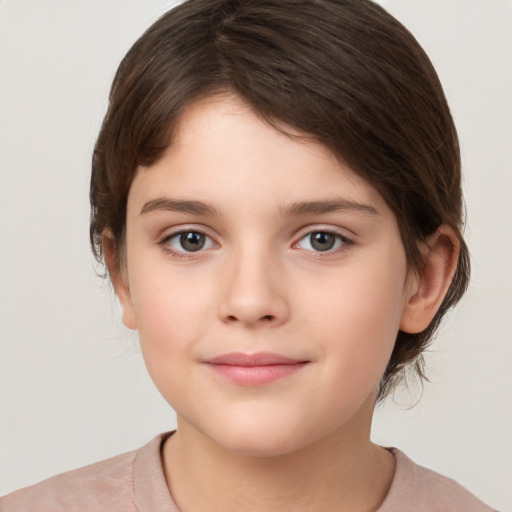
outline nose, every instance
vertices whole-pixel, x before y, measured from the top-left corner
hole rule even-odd
[[[253,328],[266,326],[275,328],[288,320],[290,313],[286,292],[286,284],[282,270],[270,256],[261,252],[247,251],[244,255],[240,252],[228,261],[229,269],[223,278],[223,292],[219,307],[219,316],[223,322],[242,325]]]

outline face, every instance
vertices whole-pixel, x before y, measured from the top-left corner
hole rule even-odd
[[[179,428],[196,434],[236,453],[270,455],[288,453],[334,435],[369,426],[377,387],[389,359],[411,289],[404,250],[394,216],[377,190],[341,164],[319,143],[289,138],[264,122],[236,97],[223,96],[203,100],[187,110],[181,118],[174,143],[156,164],[139,170],[128,197],[125,268],[116,287],[124,309],[123,320],[129,327],[138,330],[145,361],[156,386],[178,414]]]

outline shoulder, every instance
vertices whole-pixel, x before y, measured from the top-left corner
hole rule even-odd
[[[14,492],[0,499],[0,511],[5,512],[81,512],[120,510],[130,512],[139,510],[138,501],[145,499],[146,485],[144,481],[147,474],[151,475],[153,480],[164,485],[159,453],[164,436],[158,436],[142,448],[75,470],[58,475],[32,486]]]
[[[40,510],[44,510],[49,512],[99,510],[99,505],[106,510],[120,507],[127,512],[136,509],[130,505],[133,486],[133,462],[136,456],[136,451],[120,455],[104,461],[58,475],[32,486],[20,490],[6,496],[0,501],[2,512],[24,512]]]
[[[395,448],[390,449],[396,460],[396,472],[388,495],[378,512],[409,512],[413,510],[417,512],[492,512],[491,508],[487,506],[457,482],[438,473],[416,464],[404,454]]]

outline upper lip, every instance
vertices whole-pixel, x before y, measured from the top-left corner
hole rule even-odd
[[[205,360],[204,362],[209,364],[226,365],[252,367],[274,365],[288,365],[308,362],[305,360],[296,359],[277,354],[268,352],[264,352],[249,354],[238,352],[233,352],[231,353],[224,354]]]

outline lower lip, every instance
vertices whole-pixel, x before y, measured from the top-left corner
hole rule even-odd
[[[218,364],[209,364],[212,370],[236,384],[246,386],[258,386],[271,383],[289,376],[301,370],[307,363],[305,363],[265,365],[259,366],[245,366]]]

